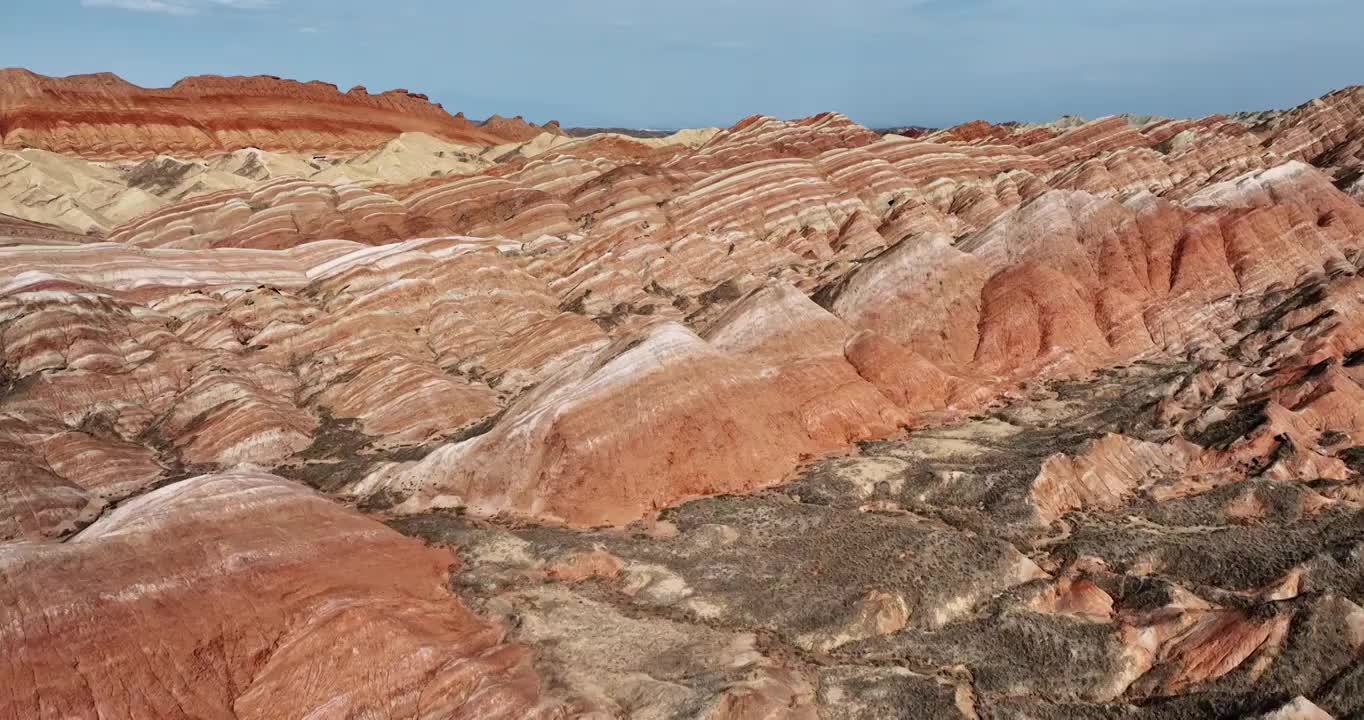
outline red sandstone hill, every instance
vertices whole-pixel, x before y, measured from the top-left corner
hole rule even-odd
[[[512,118],[506,118],[496,114],[479,124],[478,128],[483,131],[512,142],[523,142],[528,141],[545,132],[560,135],[564,134],[557,121],[551,121],[543,126],[536,125],[525,120],[522,116],[518,115]]]
[[[515,123],[509,136],[498,123],[478,125],[460,116],[452,116],[425,96],[398,89],[372,95],[362,86],[343,93],[334,85],[315,81],[304,83],[270,76],[238,77],[202,76],[183,79],[169,88],[153,89],[139,87],[109,73],[53,78],[18,68],[0,70],[0,148],[32,147],[91,158],[122,158],[157,154],[210,155],[249,147],[288,152],[347,152],[373,148],[404,132],[421,132],[458,142],[493,144],[523,140],[526,133],[539,130],[528,123]]]

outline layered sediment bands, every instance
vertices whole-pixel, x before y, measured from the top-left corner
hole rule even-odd
[[[498,235],[523,241],[581,233],[594,240],[622,241],[602,236],[609,230],[673,237],[730,230],[824,259],[833,251],[853,255],[935,228],[957,236],[981,228],[1008,210],[1054,187],[1116,196],[1144,189],[1181,198],[1206,184],[1279,162],[1260,148],[1244,128],[1229,121],[1190,124],[1172,137],[1167,123],[1142,135],[1117,117],[1081,126],[1037,147],[880,140],[835,114],[790,123],[757,117],[717,135],[693,152],[679,145],[625,152],[603,139],[548,146],[542,155],[495,168],[479,178],[430,180],[378,192],[401,201],[401,209],[375,200],[372,212],[383,214],[383,233],[357,226],[352,232],[382,240],[441,234]],[[201,216],[194,233],[235,228],[246,215],[233,201],[244,200],[254,208],[271,207],[237,194],[166,209],[160,215],[176,223],[182,212]],[[656,179],[643,194],[621,181],[635,177]],[[157,232],[164,221],[154,215],[139,222],[141,231]],[[210,242],[229,246],[239,239],[213,237]],[[297,222],[303,241],[315,235]],[[810,233],[819,234],[817,245],[809,245]],[[635,196],[622,205],[621,191]],[[596,246],[597,256],[611,247]]]
[[[7,215],[0,214],[0,247],[19,245],[71,245],[91,242],[91,237],[79,234],[48,224],[35,222]]]
[[[505,641],[505,631],[475,616],[443,587],[451,557],[448,552],[421,549],[405,538],[282,479],[256,473],[201,476],[127,502],[62,544],[34,543],[0,547],[3,574],[4,662],[0,667],[6,690],[0,709],[4,717],[299,717],[322,708],[340,718],[392,713],[413,717],[516,718],[531,716],[538,704],[538,683],[526,649]],[[335,652],[327,646],[342,636],[351,652]]]
[[[189,249],[224,247],[271,249],[291,248],[316,240],[345,238],[351,240],[374,243],[391,242],[411,235],[404,228],[405,209],[391,197],[353,185],[335,185],[298,179],[283,179],[266,183],[254,190],[211,194],[146,214],[133,222],[115,229],[108,238],[112,242],[143,247],[165,247]]]
[[[461,117],[453,117],[424,96],[397,89],[372,96],[361,86],[344,93],[334,86],[318,82],[303,83],[271,77],[191,77],[163,89],[143,89],[109,73],[53,78],[18,69],[0,70],[0,147],[33,148],[90,158],[146,157],[161,154],[200,157],[246,148],[292,152],[351,152],[374,148],[405,132],[422,132],[456,142],[490,145],[523,139],[525,129],[517,126],[509,137],[499,134],[501,123],[479,127]]]
[[[1293,163],[1207,187],[1180,206],[1143,193],[1124,202],[1084,193],[1052,191],[1005,214],[987,228],[958,242],[926,239],[907,240],[857,271],[840,287],[831,305],[838,315],[935,358],[971,363],[994,372],[1032,371],[1061,364],[1089,367],[1158,350],[1177,350],[1212,328],[1196,320],[1215,309],[1209,302],[1236,292],[1251,292],[1293,283],[1306,274],[1330,272],[1358,251],[1364,216],[1360,207],[1309,166]]]
[[[0,430],[0,465],[8,479],[0,492],[0,541],[61,536],[94,519],[103,509],[106,503],[80,485],[57,474],[55,470],[47,467],[43,450],[48,433],[61,432],[63,427],[49,423],[46,434],[32,424],[10,420]]]
[[[892,432],[899,416],[892,404],[844,363],[836,345],[828,365],[802,360],[784,364],[780,347],[770,347],[771,355],[728,345],[750,339],[725,335],[708,343],[677,324],[661,324],[584,359],[517,400],[487,435],[440,449],[418,463],[384,466],[351,490],[361,494],[380,494],[408,498],[400,510],[444,506],[470,507],[482,515],[510,512],[587,525],[627,521],[690,496],[748,491],[780,479],[772,471],[855,440]],[[809,303],[809,319],[784,307],[781,298],[754,301],[749,313],[787,312],[788,327],[764,328],[798,334],[823,314],[833,324],[837,321],[797,293],[793,299]],[[646,438],[669,437],[667,449],[659,453]],[[687,388],[661,404],[658,399],[671,388]],[[619,425],[620,417],[636,418],[629,428]],[[730,322],[763,322],[739,316]]]
[[[420,460],[357,466],[332,486],[418,510],[435,502],[584,523],[625,521],[688,496],[769,486],[802,458],[892,430],[913,416],[968,408],[1037,373],[1081,371],[1140,356],[1182,351],[1217,334],[1229,316],[1211,301],[1347,266],[1364,224],[1364,211],[1318,171],[1297,162],[1235,176],[1238,159],[1218,171],[1231,179],[1165,194],[1048,189],[1051,164],[1109,159],[1178,137],[1245,138],[1221,120],[1137,132],[1118,118],[1082,125],[1034,149],[865,139],[836,115],[802,122],[748,121],[694,153],[718,163],[725,145],[782,156],[709,172],[680,162],[663,168],[551,154],[506,171],[385,194],[357,187],[287,180],[162,210],[113,233],[111,241],[132,246],[297,248],[261,255],[157,251],[150,265],[218,262],[220,275],[186,276],[167,285],[211,287],[213,302],[155,298],[179,345],[162,345],[160,356],[198,358],[173,384],[154,379],[146,409],[155,416],[180,407],[156,423],[176,455],[166,463],[283,462],[332,435],[327,423],[351,421],[374,448],[457,440]],[[121,253],[101,246],[99,256],[32,254],[15,266],[18,288],[42,287],[44,273],[96,287],[121,287],[134,304],[170,291],[152,288],[183,269],[118,278]],[[831,338],[818,358],[789,349],[785,359],[725,328],[736,322],[748,333],[786,333],[786,323],[813,323]],[[614,429],[609,420],[676,385],[693,389],[651,415],[653,425]],[[48,368],[88,373],[105,360],[69,362],[50,351],[16,363],[21,375]],[[719,397],[747,397],[761,420],[730,417]],[[768,448],[748,465],[719,461],[751,443]],[[46,402],[67,379],[60,372],[27,391]],[[450,233],[494,237],[400,242],[401,237]],[[363,251],[348,243],[312,241],[337,236],[386,245]],[[609,464],[620,468],[610,481],[582,482]],[[463,433],[496,414],[492,429],[470,440]],[[657,433],[677,439],[678,448],[653,448]],[[128,383],[111,375],[102,399]],[[269,295],[232,286],[264,282]],[[825,309],[794,297],[814,291]],[[135,371],[155,379],[154,364],[142,362]]]
[[[6,409],[36,422],[40,419],[74,427],[96,418],[123,439],[153,445],[167,466],[235,463],[277,464],[310,447],[331,420],[358,420],[360,430],[386,445],[408,445],[456,432],[496,413],[508,397],[606,340],[597,324],[563,310],[543,283],[485,244],[452,240],[416,241],[373,249],[350,242],[315,243],[290,251],[139,251],[111,243],[73,248],[11,250],[1,313],[5,366],[13,384],[4,400]]]
[[[1277,116],[1255,130],[1270,138],[1272,148],[1283,156],[1301,160],[1326,168],[1357,169],[1364,164],[1364,121],[1361,117],[1361,109],[1364,105],[1364,87],[1357,86],[1338,91]]]
[[[945,129],[923,134],[932,140],[943,142],[957,142],[971,144],[1007,144],[1027,146],[1055,138],[1058,133],[1050,128],[1041,127],[1020,133],[1016,124],[1008,124],[996,125],[983,120],[976,120]]]
[[[972,417],[817,462],[781,489],[744,497],[716,497],[683,504],[622,532],[489,524],[437,512],[400,519],[393,526],[437,544],[458,544],[469,564],[456,583],[473,602],[499,617],[517,617],[532,650],[554,659],[556,681],[611,711],[623,697],[647,696],[639,711],[663,712],[724,701],[728,678],[749,672],[794,698],[790,710],[835,717],[1153,717],[1349,716],[1358,712],[1358,654],[1364,642],[1357,550],[1364,514],[1353,499],[1358,474],[1333,474],[1321,462],[1354,444],[1359,425],[1347,408],[1358,389],[1356,364],[1330,349],[1357,343],[1358,323],[1339,303],[1356,303],[1360,279],[1351,270],[1291,288],[1247,295],[1234,303],[1235,327],[1192,357],[1114,367],[1092,378],[1034,385],[1027,396]],[[639,637],[673,638],[689,629],[707,641],[670,652],[666,664]],[[766,636],[765,653],[717,662],[717,632],[737,649]],[[785,676],[770,669],[779,657]]]
[[[786,122],[767,116],[753,116],[718,134],[692,154],[678,160],[675,164],[681,168],[699,170],[712,170],[735,166],[757,160],[784,158],[808,158],[834,148],[863,146],[876,142],[881,138],[875,133],[858,125],[841,113],[826,113],[794,122]]]
[[[222,167],[251,185],[174,204],[125,223],[100,243],[17,222],[0,251],[0,556],[11,617],[0,617],[0,657],[14,657],[0,715],[343,715],[782,718],[1127,718],[1352,717],[1363,713],[1364,495],[1364,214],[1353,164],[1354,90],[1285,113],[1248,120],[1107,118],[1031,128],[974,124],[916,138],[883,138],[834,113],[790,122],[755,116],[728,130],[649,142],[602,134],[579,140],[547,135],[445,159],[465,175],[375,186],[348,181],[341,164],[304,179],[276,177],[280,156],[245,151]],[[138,186],[169,188],[182,166],[158,159],[138,171]],[[426,146],[412,136],[362,162],[377,180],[386,156]],[[363,518],[368,512],[440,549],[426,549]]]

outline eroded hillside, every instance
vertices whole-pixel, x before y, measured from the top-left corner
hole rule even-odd
[[[1281,114],[1184,120],[1106,118],[1069,127],[972,124],[919,137],[881,136],[835,113],[790,122],[755,116],[725,130],[662,141],[604,134],[571,141],[536,136],[432,177],[348,179],[277,174],[163,206],[117,225],[101,243],[17,219],[1,224],[0,571],[4,578],[0,717],[271,717],[320,711],[329,717],[962,718],[1345,718],[1363,714],[1364,348],[1364,213],[1359,194],[1364,90],[1355,87]]]

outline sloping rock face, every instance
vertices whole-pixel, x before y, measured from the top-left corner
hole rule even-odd
[[[0,717],[95,715],[750,718],[1137,718],[1351,717],[1364,712],[1364,578],[1358,570],[1364,503],[1364,209],[1357,198],[1357,88],[1248,125],[1236,119],[1079,121],[1043,128],[973,124],[915,138],[880,136],[835,113],[790,122],[759,116],[688,143],[538,136],[481,154],[468,174],[384,186],[260,175],[253,184],[168,205],[118,226],[102,243],[8,220],[0,253],[0,552],[9,695]]]
[[[151,192],[130,186],[116,170],[92,164],[81,159],[35,149],[0,152],[0,212],[35,222],[57,224],[77,233],[99,232],[135,217],[166,202]]]
[[[242,473],[196,477],[125,503],[62,543],[23,543],[0,547],[4,632],[0,639],[6,661],[0,668],[6,691],[0,702],[0,716],[17,718],[200,717],[272,718],[323,713],[330,717],[521,718],[537,713],[538,683],[525,648],[505,642],[505,632],[476,617],[444,589],[449,553],[423,549],[398,534],[275,476]],[[328,646],[338,637],[346,638],[346,652],[333,652]]]
[[[144,216],[167,205],[210,196],[249,198],[267,182],[308,181],[319,187],[404,183],[434,177],[461,176],[492,168],[499,149],[455,143],[421,133],[405,133],[376,148],[349,157],[301,156],[250,148],[202,160],[189,160],[165,155],[122,161],[100,162],[34,149],[0,152],[0,211],[32,221],[58,225],[83,234],[103,233],[116,226]],[[239,191],[234,195],[213,195],[226,191]]]
[[[1364,125],[1360,111],[1364,104],[1364,87],[1353,87],[1335,92],[1275,117],[1255,129],[1270,139],[1275,150],[1281,155],[1312,162],[1321,167],[1348,170],[1358,169],[1364,161]]]
[[[46,245],[63,244],[81,244],[93,240],[88,236],[77,234],[48,224],[38,223],[0,213],[0,246],[38,244]]]
[[[198,158],[245,148],[293,152],[351,152],[374,148],[405,132],[421,132],[457,142],[485,145],[524,140],[525,128],[514,127],[512,135],[500,135],[498,124],[485,128],[449,114],[424,96],[397,89],[373,96],[360,86],[344,93],[334,86],[318,82],[303,83],[272,77],[190,77],[164,89],[140,88],[110,73],[54,78],[19,69],[0,70],[0,147],[38,149],[90,158],[125,158],[168,154]]]

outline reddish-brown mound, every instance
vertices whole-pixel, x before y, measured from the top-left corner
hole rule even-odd
[[[478,618],[443,588],[450,552],[428,549],[279,477],[241,473],[200,477],[138,497],[63,543],[25,543],[0,547],[0,627],[0,686],[0,718],[93,717],[227,718],[320,717],[534,718],[538,681],[525,648],[504,642],[505,631]],[[332,644],[344,637],[345,652]]]
[[[1009,144],[1024,147],[1050,140],[1057,136],[1057,132],[1049,128],[1040,127],[1021,132],[1016,123],[993,124],[983,120],[975,120],[943,130],[933,135],[934,139],[942,141],[951,141],[980,144]]]
[[[546,132],[558,135],[564,134],[556,121],[552,121],[543,126],[536,125],[525,120],[522,116],[518,115],[512,118],[506,118],[499,115],[494,115],[478,125],[480,130],[511,142],[523,142],[528,141]]]
[[[30,147],[93,158],[114,158],[166,154],[204,156],[250,147],[287,152],[349,152],[373,148],[404,132],[421,132],[459,142],[493,144],[523,140],[523,128],[504,136],[500,125],[481,126],[450,114],[423,95],[397,89],[373,95],[361,86],[344,93],[335,86],[320,82],[300,82],[269,76],[241,77],[200,76],[183,79],[168,89],[141,88],[109,73],[54,78],[19,69],[0,70],[0,148]]]

